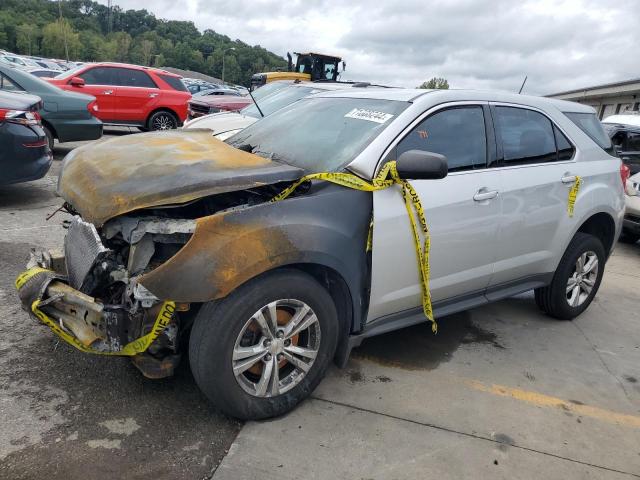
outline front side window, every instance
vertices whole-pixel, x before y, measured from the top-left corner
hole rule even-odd
[[[487,160],[487,144],[483,109],[479,106],[465,106],[453,108],[438,112],[426,119],[417,126],[398,144],[396,155],[399,156],[403,153],[410,150],[421,150],[441,154],[447,157],[449,171],[458,171],[485,168]]]
[[[555,140],[551,121],[546,117],[538,112],[521,108],[499,106],[495,108],[497,138],[502,141],[504,164],[509,165],[518,165],[549,162],[557,160]]]
[[[89,69],[82,73],[76,76],[84,79],[86,85],[115,85],[113,71],[116,69],[107,67],[97,67]]]
[[[117,85],[122,86],[134,87],[151,88],[157,88],[156,84],[152,80],[147,73],[139,70],[124,68],[112,68],[115,72],[115,81]]]

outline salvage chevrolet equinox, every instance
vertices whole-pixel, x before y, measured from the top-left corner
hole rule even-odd
[[[205,130],[158,132],[116,138],[75,149],[65,160],[57,189],[70,216],[63,252],[34,251],[28,269],[15,280],[22,303],[30,313],[68,343],[87,353],[129,356],[145,376],[158,378],[170,375],[186,348],[196,383],[218,408],[235,418],[256,419],[283,414],[312,393],[333,360],[344,366],[351,349],[368,337],[425,321],[445,323],[447,315],[534,289],[536,304],[550,317],[568,321],[582,313],[594,299],[602,278],[604,267],[621,230],[627,169],[622,166],[591,107],[569,102],[502,93],[445,90],[355,89],[313,95],[268,116],[222,143]]]

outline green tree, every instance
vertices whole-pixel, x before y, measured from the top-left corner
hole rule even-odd
[[[77,58],[80,50],[81,44],[79,38],[79,34],[75,32],[68,20],[62,18],[46,25],[43,30],[43,37],[42,50],[45,55],[60,58],[65,58],[68,49],[69,59]]]
[[[446,78],[440,77],[434,77],[429,80],[421,84],[418,88],[423,89],[449,89],[449,84]]]
[[[36,39],[37,27],[32,24],[27,24],[25,23],[20,25],[16,29],[16,45],[18,52],[24,54],[31,55],[35,53],[34,48],[36,45]]]

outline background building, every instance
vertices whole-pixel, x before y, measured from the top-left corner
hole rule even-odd
[[[630,111],[640,111],[640,78],[637,79],[600,85],[573,90],[547,95],[547,97],[573,101],[594,107],[598,113],[600,120],[610,115],[621,114]]]

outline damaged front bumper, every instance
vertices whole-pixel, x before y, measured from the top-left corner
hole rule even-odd
[[[171,375],[180,358],[178,347],[179,321],[174,301],[160,300],[133,279],[128,279],[127,270],[112,270],[126,286],[122,301],[109,303],[89,295],[74,287],[81,285],[91,276],[89,272],[107,268],[109,259],[101,254],[107,252],[96,233],[92,247],[84,245],[84,251],[76,253],[73,257],[74,266],[69,266],[64,254],[51,251],[33,251],[26,270],[16,278],[16,287],[23,306],[29,313],[51,329],[56,335],[67,343],[84,352],[105,355],[129,356],[144,375],[151,378],[161,378]],[[89,225],[78,218],[74,220],[76,229]],[[65,240],[65,249],[69,255],[69,242]],[[79,276],[79,269],[85,269],[83,277]],[[88,237],[92,237],[92,231],[83,233]],[[84,263],[78,264],[79,257]]]

